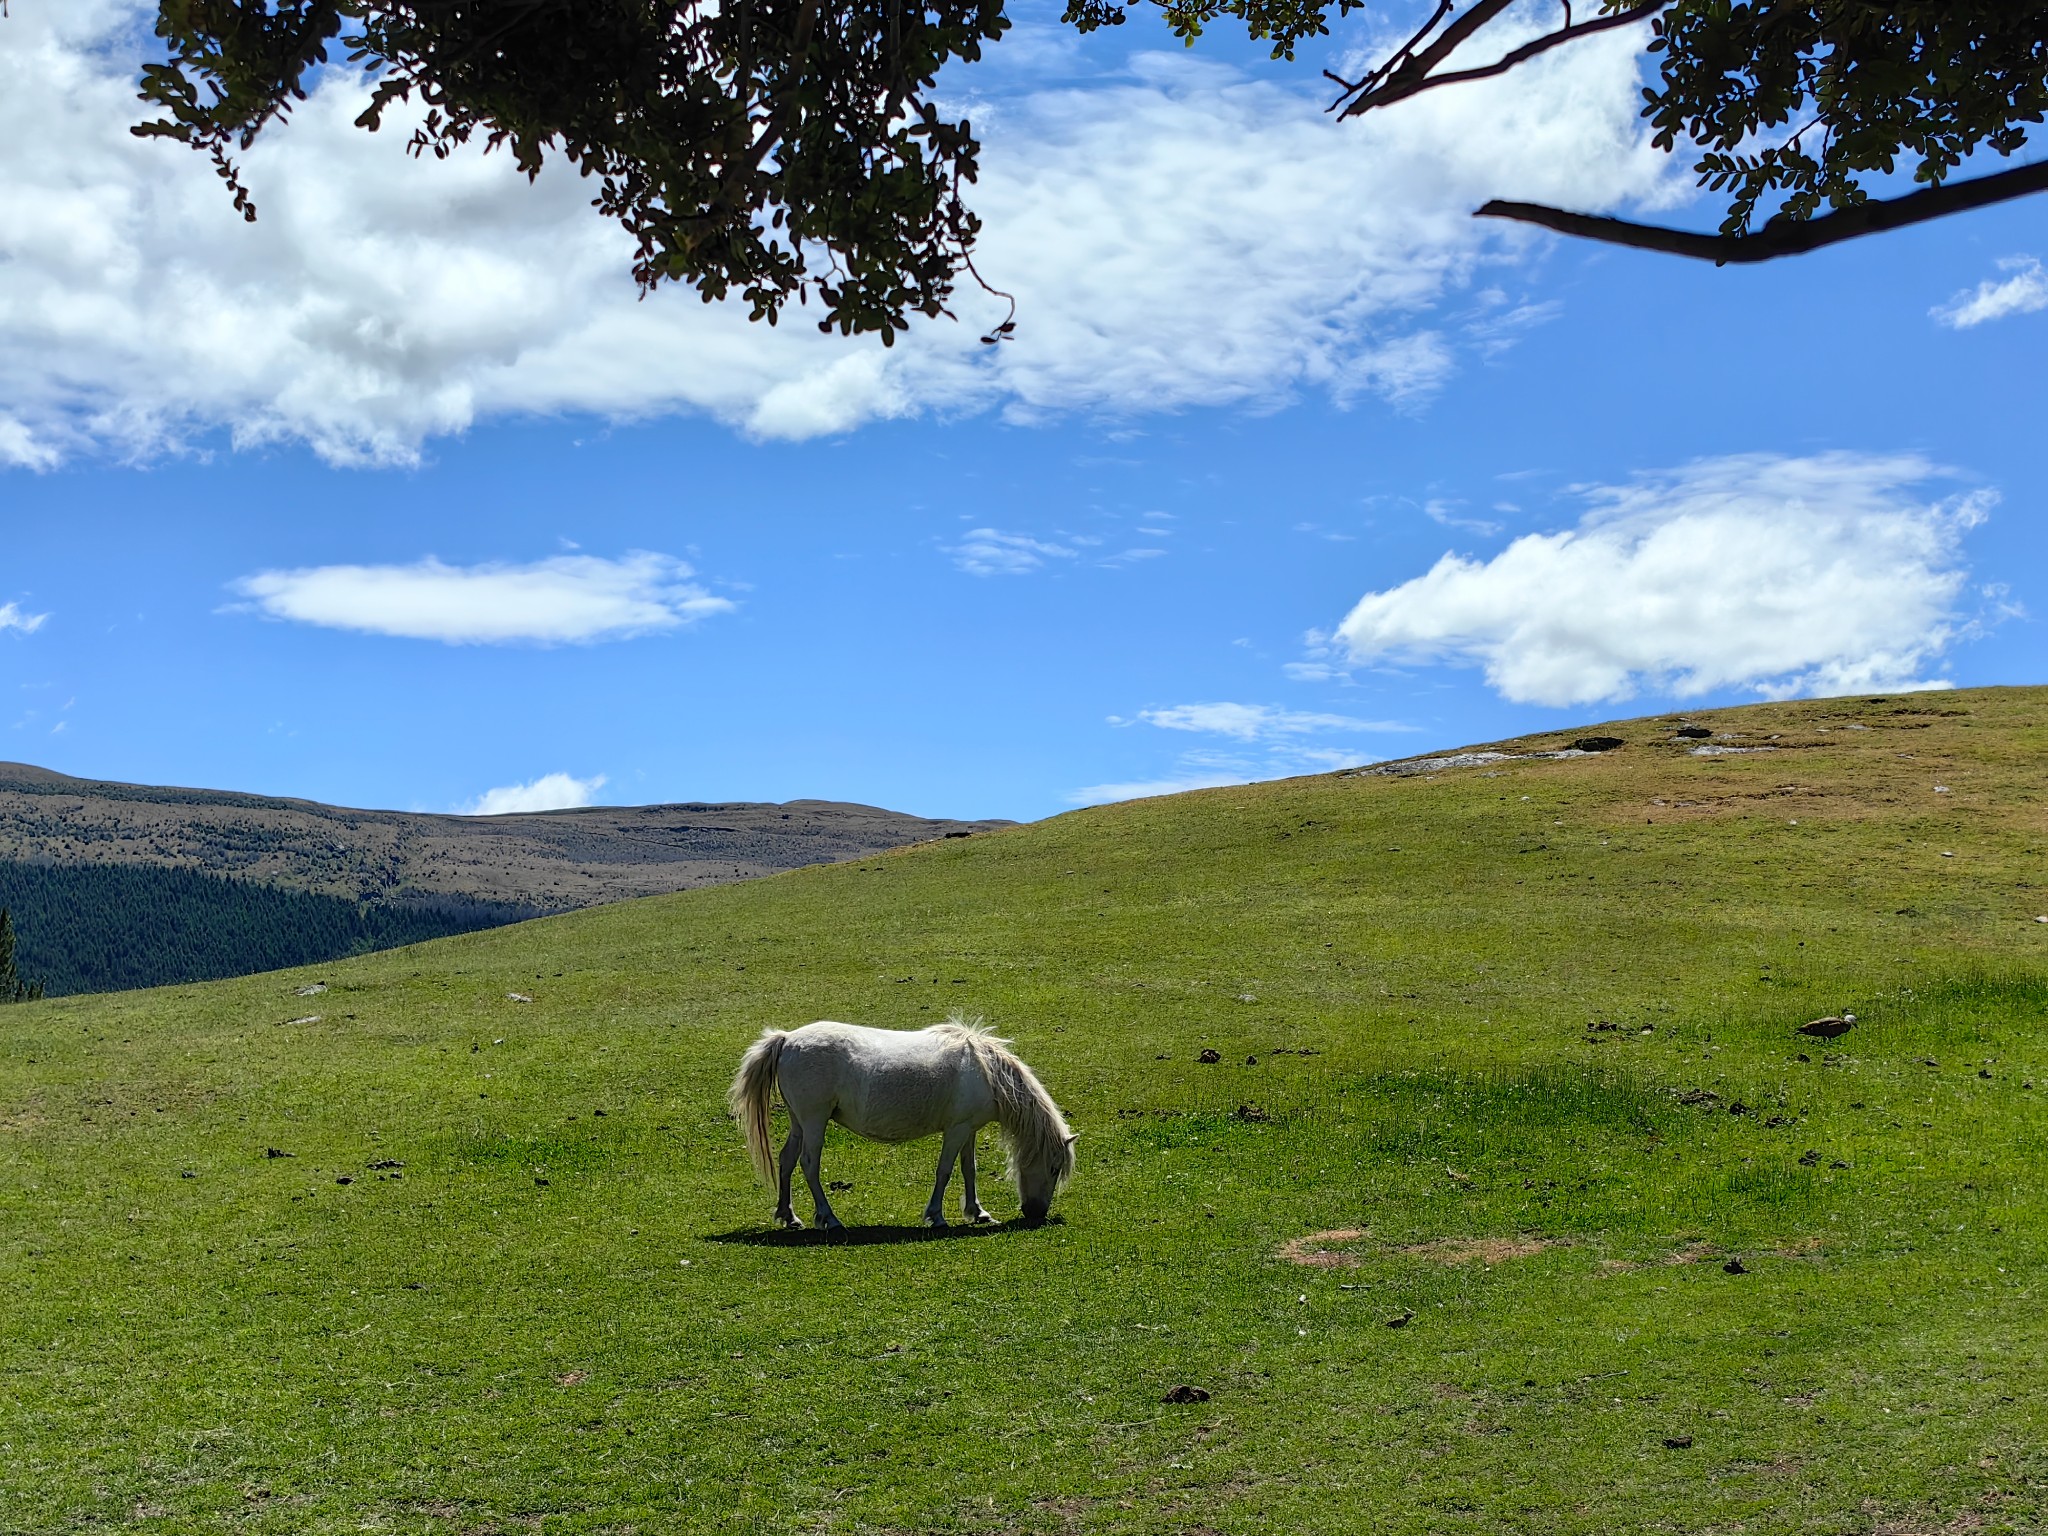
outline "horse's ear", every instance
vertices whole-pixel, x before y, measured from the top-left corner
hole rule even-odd
[[[1064,1138],[1064,1144],[1071,1147],[1078,1139],[1080,1133],[1071,1133]]]

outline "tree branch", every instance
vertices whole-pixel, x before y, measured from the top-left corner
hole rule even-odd
[[[1345,96],[1368,90],[1405,62],[1422,42],[1454,8],[1454,0],[1441,0],[1429,18],[1420,25],[1414,35],[1381,65],[1370,71],[1358,82],[1349,81],[1327,69],[1322,71],[1324,76],[1343,87]],[[6,0],[0,0],[0,16],[4,16]]]
[[[1466,15],[1452,22],[1436,42],[1412,57],[1404,73],[1412,71],[1418,74],[1426,74],[1471,36],[1511,6],[1513,0],[1479,0]]]
[[[2048,160],[1967,181],[1930,187],[1893,199],[1871,202],[1804,221],[1773,219],[1755,234],[1739,236],[1712,235],[1563,210],[1543,205],[1495,199],[1486,203],[1473,215],[1531,223],[1562,233],[1629,247],[1712,261],[1717,265],[1754,263],[1806,252],[1859,237],[1906,226],[2048,190]]]
[[[1398,52],[1355,84],[1325,71],[1325,75],[1345,87],[1337,105],[1350,95],[1362,93],[1362,98],[1378,99],[1382,92],[1393,92],[1392,100],[1411,92],[1414,82],[1425,79],[1432,69],[1475,32],[1509,8],[1514,0],[1477,0],[1470,11],[1450,24],[1439,38],[1418,54],[1415,50],[1453,8],[1452,0],[1441,0],[1431,16]]]
[[[1377,107],[1389,105],[1435,87],[1498,76],[1551,49],[1582,38],[1645,19],[1665,8],[1672,0],[1644,0],[1630,8],[1560,29],[1513,50],[1492,64],[1430,76],[1420,58],[1414,62],[1425,71],[1419,75],[1407,68],[1376,89],[1369,89],[1343,109],[1339,117],[1353,117]],[[1435,59],[1449,50],[1432,49]],[[1464,18],[1471,22],[1476,11]]]

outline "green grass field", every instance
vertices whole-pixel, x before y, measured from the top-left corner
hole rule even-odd
[[[1620,751],[1407,776],[1329,776],[1141,802],[721,889],[613,906],[291,974],[0,1009],[0,1532],[1155,1532],[2018,1532],[2048,1525],[2048,1196],[2048,689],[1766,705],[1693,717],[1755,752],[1693,757],[1665,720],[1615,725]],[[825,1017],[911,1027],[959,1010],[986,1015],[1037,1069],[1081,1133],[1079,1174],[1047,1227],[917,1232],[936,1144],[887,1150],[835,1133],[825,1161],[849,1235],[776,1233],[721,1095],[741,1049],[760,1028]],[[1793,1029],[1845,1008],[1860,1022],[1832,1045]]]

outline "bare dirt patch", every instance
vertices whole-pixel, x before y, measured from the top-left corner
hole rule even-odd
[[[1685,1266],[1721,1259],[1724,1251],[1712,1243],[1695,1240],[1654,1261],[1661,1266]],[[1823,1258],[1822,1239],[1817,1236],[1787,1241],[1762,1251],[1776,1258],[1817,1262]],[[1619,1259],[1605,1259],[1598,1265],[1602,1272],[1615,1274],[1632,1272],[1641,1267],[1638,1263]]]
[[[1823,1239],[1818,1236],[1810,1236],[1782,1243],[1771,1251],[1777,1258],[1816,1261],[1823,1259]]]
[[[1085,1529],[1101,1500],[1093,1498],[1074,1496],[1039,1497],[1031,1501],[1031,1507],[1042,1516],[1048,1516],[1058,1521],[1057,1529],[1064,1533],[1074,1533]]]
[[[1663,1258],[1660,1262],[1666,1265],[1686,1265],[1703,1262],[1715,1256],[1719,1251],[1714,1244],[1701,1241],[1688,1244]]]
[[[48,1124],[48,1119],[39,1105],[25,1104],[7,1108],[0,1108],[0,1133],[27,1134],[40,1130]]]
[[[1442,1238],[1404,1248],[1400,1251],[1410,1256],[1427,1258],[1446,1265],[1457,1265],[1476,1261],[1491,1266],[1516,1258],[1529,1257],[1560,1244],[1553,1240],[1520,1237],[1516,1238]]]
[[[1632,1273],[1644,1267],[1645,1262],[1663,1266],[1682,1266],[1696,1264],[1720,1257],[1721,1251],[1715,1244],[1696,1240],[1658,1259],[1646,1261],[1612,1258],[1600,1260],[1597,1267],[1601,1273],[1613,1275]]]
[[[1560,1244],[1555,1240],[1523,1236],[1515,1237],[1469,1237],[1441,1238],[1400,1248],[1398,1253],[1449,1265],[1478,1262],[1491,1266],[1513,1259],[1532,1256]],[[1369,1236],[1367,1230],[1346,1228],[1315,1232],[1281,1244],[1275,1256],[1294,1264],[1321,1269],[1356,1268],[1365,1258],[1355,1247]]]
[[[1361,1261],[1359,1254],[1347,1250],[1347,1245],[1358,1243],[1368,1235],[1364,1229],[1330,1229],[1290,1240],[1276,1249],[1276,1256],[1296,1265],[1320,1268],[1355,1268]]]

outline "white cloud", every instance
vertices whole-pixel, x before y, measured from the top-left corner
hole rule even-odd
[[[961,544],[948,549],[959,569],[978,576],[1029,574],[1043,568],[1050,559],[1073,559],[1077,552],[1071,547],[989,528],[977,528],[966,533]]]
[[[1022,300],[1017,340],[996,349],[975,341],[995,302],[963,288],[960,324],[922,323],[895,348],[820,336],[800,315],[772,330],[681,290],[636,302],[624,236],[589,209],[589,184],[556,168],[529,187],[504,155],[411,160],[403,121],[372,137],[352,127],[363,91],[339,69],[244,158],[262,218],[244,226],[202,159],[176,146],[130,137],[140,0],[69,0],[17,9],[0,31],[0,260],[9,275],[0,293],[0,462],[46,468],[75,452],[150,455],[222,429],[239,445],[301,440],[334,462],[408,462],[428,440],[490,415],[572,411],[625,419],[676,411],[703,413],[765,438],[840,432],[881,417],[1000,408],[1023,420],[1071,410],[1124,416],[1205,404],[1277,405],[1302,392],[1417,402],[1481,342],[1427,314],[1479,270],[1549,238],[1468,214],[1492,194],[1608,209],[1679,185],[1636,121],[1633,38],[1589,41],[1485,85],[1431,94],[1353,125],[1327,118],[1324,84],[1304,72],[1287,86],[1177,53],[1140,55],[1112,79],[1068,85],[1102,54],[1026,28],[947,84],[1001,93],[967,103],[987,142],[975,199],[986,220],[979,268]]]
[[[2001,281],[1985,279],[1974,289],[1957,293],[1948,303],[1929,310],[1930,316],[1955,329],[1971,328],[1984,323],[2048,308],[2048,273],[2035,257],[2015,256],[1999,260],[1998,268],[2013,275]]]
[[[55,447],[39,440],[24,423],[6,412],[0,412],[0,465],[35,470],[54,469],[61,461],[62,456]]]
[[[1270,705],[1221,702],[1182,705],[1141,711],[1138,718],[1159,728],[1222,735],[1246,742],[1293,737],[1329,731],[1406,731],[1414,728],[1398,722],[1362,720],[1343,715],[1293,711]]]
[[[1942,685],[1922,676],[1961,630],[1953,607],[1965,581],[1959,538],[1985,516],[1994,498],[1984,491],[1930,502],[1913,491],[1939,472],[1919,457],[1834,453],[1802,458],[1753,455],[1707,460],[1620,486],[1579,487],[1593,507],[1572,530],[1521,537],[1488,562],[1447,553],[1427,574],[1360,599],[1333,637],[1354,663],[1383,658],[1477,662],[1494,688],[1511,701],[1560,706],[1624,699],[1645,688],[1686,698],[1733,687],[1772,697]]]
[[[39,629],[48,618],[49,613],[35,614],[24,613],[17,602],[0,603],[0,631],[15,630],[24,633],[32,633]]]
[[[1247,783],[1252,781],[1249,775],[1225,771],[1205,773],[1200,772],[1147,780],[1101,784],[1070,791],[1065,798],[1070,805],[1081,806],[1175,794],[1192,790]]]
[[[1312,683],[1336,681],[1344,676],[1342,668],[1321,660],[1283,663],[1282,672],[1291,681]],[[1323,654],[1324,648],[1319,646],[1316,654]]]
[[[473,802],[458,808],[458,813],[472,815],[496,815],[539,812],[592,805],[594,793],[606,783],[606,776],[601,774],[582,780],[562,771],[540,776],[529,783],[498,787],[487,790]]]
[[[260,572],[234,582],[231,588],[267,617],[326,627],[454,644],[587,643],[679,628],[736,606],[690,582],[691,567],[663,554],[636,552],[615,560],[569,554],[522,565],[498,563],[454,567],[431,557],[409,565],[343,565]]]
[[[1492,520],[1461,517],[1456,510],[1460,503],[1440,498],[1430,498],[1424,503],[1423,510],[1430,519],[1440,525],[1472,532],[1484,537],[1494,537],[1503,531],[1503,525]]]
[[[1349,405],[1369,395],[1381,395],[1396,406],[1415,407],[1429,400],[1456,371],[1456,356],[1440,334],[1424,331],[1397,338],[1334,361],[1341,371],[1329,381],[1331,394],[1341,404]]]
[[[1404,731],[1414,728],[1398,722],[1361,720],[1345,715],[1287,710],[1272,705],[1214,702],[1141,710],[1134,720],[1111,716],[1109,723],[1120,727],[1140,722],[1171,731],[1220,736],[1247,750],[1181,752],[1172,772],[1148,779],[1092,785],[1068,793],[1071,804],[1095,804],[1351,767],[1375,760],[1354,750],[1316,745],[1305,739],[1327,732]]]
[[[1554,300],[1526,303],[1507,307],[1507,296],[1494,288],[1478,295],[1479,309],[1464,325],[1464,333],[1475,346],[1482,357],[1494,358],[1509,350],[1533,330],[1558,318],[1563,312],[1562,304]]]

